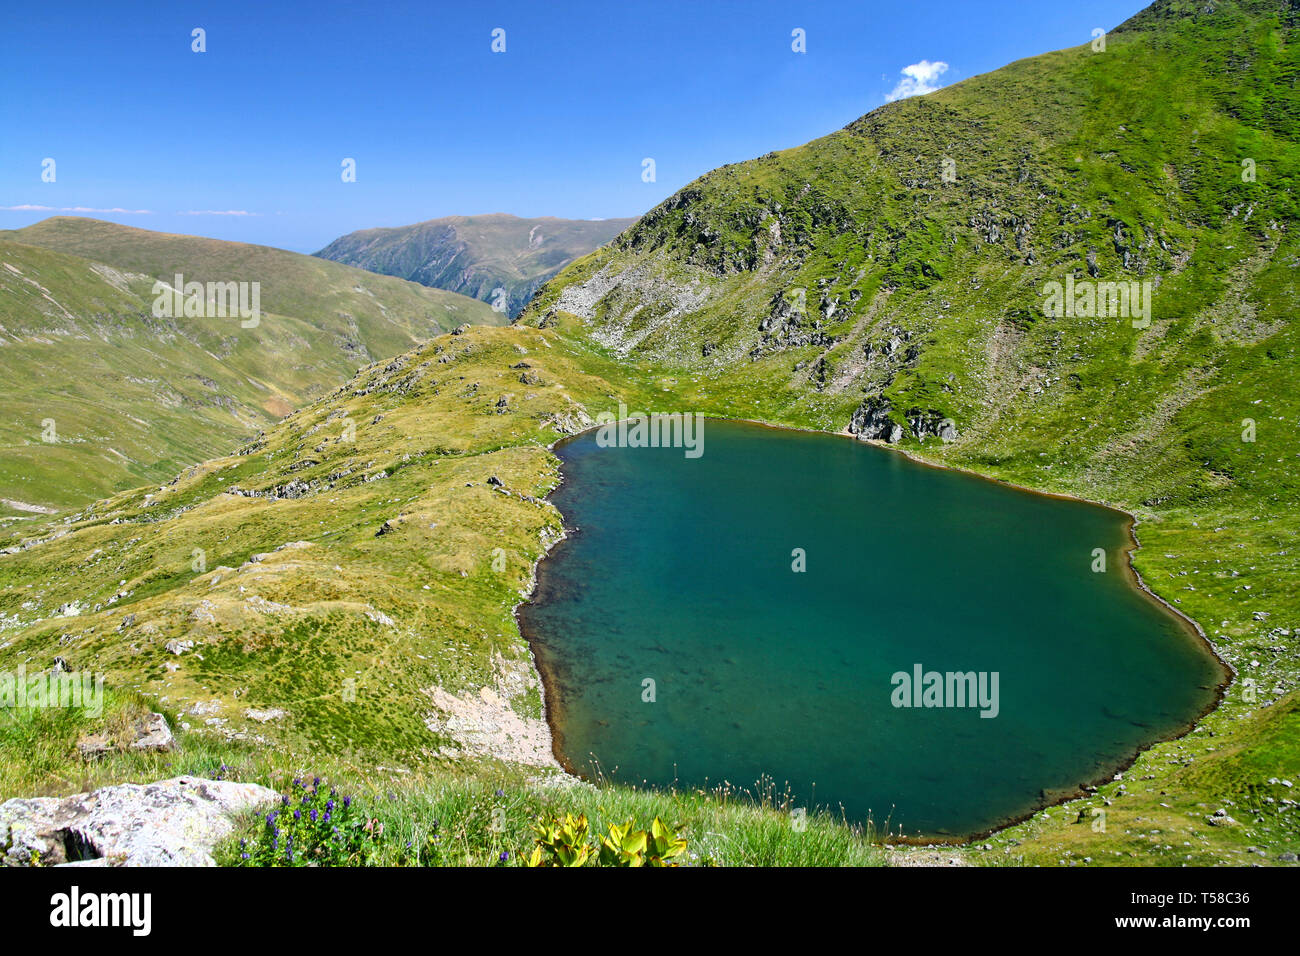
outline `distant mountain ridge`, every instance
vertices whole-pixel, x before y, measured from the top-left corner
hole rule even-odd
[[[481,301],[270,247],[158,233],[91,219],[56,217],[19,230],[0,232],[0,369],[7,385],[0,397],[0,499],[47,508],[73,507],[123,487],[170,477],[181,467],[225,451],[339,384],[367,363],[394,355],[463,323],[500,324],[504,318]],[[155,315],[156,281],[174,285],[178,273],[188,282],[259,283],[261,316],[253,328],[238,319]],[[10,504],[0,512],[25,510]]]
[[[517,316],[537,289],[569,263],[608,242],[635,223],[637,219],[571,220],[551,217],[521,218],[504,213],[475,216],[451,216],[399,227],[360,230],[338,238],[314,255],[386,275],[397,276],[428,286],[457,292],[492,304],[495,309],[512,317]]]

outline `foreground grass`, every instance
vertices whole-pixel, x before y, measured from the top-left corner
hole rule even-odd
[[[336,790],[339,805],[347,796],[364,821],[373,821],[364,858],[336,861],[367,865],[438,866],[523,865],[535,844],[535,821],[580,813],[589,819],[593,835],[632,819],[645,827],[658,816],[689,842],[683,865],[756,866],[862,866],[883,864],[888,857],[869,828],[854,826],[825,809],[798,817],[786,797],[770,785],[745,790],[727,786],[705,790],[644,791],[603,781],[591,785],[556,772],[534,772],[491,761],[426,766],[410,773],[358,765],[327,755],[304,756],[249,744],[228,743],[206,734],[182,733],[177,751],[161,754],[114,753],[87,762],[77,755],[74,744],[83,733],[124,725],[130,718],[149,711],[149,702],[132,693],[108,692],[101,718],[92,719],[73,709],[0,711],[0,801],[16,795],[63,795],[125,782],[145,782],[181,775],[257,783],[281,791],[296,804],[304,786],[319,777],[321,790]],[[265,833],[264,812],[282,809],[275,804],[241,818],[237,833],[217,850],[219,863],[245,866],[244,849]]]
[[[793,824],[789,808],[768,802],[754,802],[745,794],[716,791],[644,791],[618,786],[592,786],[559,778],[542,783],[520,779],[510,774],[423,773],[414,778],[349,788],[347,781],[323,776],[321,784],[353,797],[363,816],[382,824],[382,844],[368,862],[374,865],[457,866],[525,865],[536,841],[535,822],[582,814],[588,818],[593,837],[632,820],[643,829],[659,817],[688,843],[683,865],[754,866],[863,866],[883,864],[887,855],[868,835],[825,812],[809,814],[801,825]],[[261,814],[247,819],[242,832],[224,847],[220,859],[227,864],[241,863],[242,841],[256,840],[266,826]],[[280,784],[286,796],[299,793],[290,780]]]

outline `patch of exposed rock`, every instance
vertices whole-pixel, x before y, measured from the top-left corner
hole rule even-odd
[[[677,318],[699,311],[710,296],[710,289],[697,280],[685,284],[658,275],[649,267],[635,266],[618,274],[604,268],[583,282],[567,286],[558,297],[555,307],[542,321],[552,319],[556,311],[565,311],[591,321],[600,313],[603,320],[590,332],[593,340],[621,355],[629,354],[661,330],[671,330]]]
[[[892,849],[888,851],[887,860],[889,866],[902,867],[965,867],[973,865],[962,852],[937,849],[923,849]]]
[[[549,729],[544,721],[520,716],[512,709],[507,701],[492,688],[486,687],[456,696],[436,686],[428,690],[435,712],[426,719],[426,726],[433,732],[449,738],[459,746],[460,750],[451,749],[443,755],[451,757],[469,755],[495,758],[506,762],[543,767],[557,767],[552,751]]]
[[[261,723],[266,723],[278,720],[286,716],[286,711],[279,708],[260,709],[252,708],[247,708],[244,712],[245,718]]]
[[[434,709],[425,722],[429,730],[453,741],[456,747],[444,748],[443,755],[454,758],[466,755],[489,757],[512,763],[549,768],[559,768],[553,752],[550,732],[546,720],[521,716],[511,706],[511,701],[537,688],[538,677],[528,658],[508,660],[498,656],[494,663],[494,686],[455,695],[437,686],[427,690]]]

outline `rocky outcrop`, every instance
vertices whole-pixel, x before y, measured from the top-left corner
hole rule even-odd
[[[279,799],[275,791],[259,785],[184,776],[149,784],[123,784],[65,798],[12,799],[0,805],[0,862],[10,866],[45,865],[213,866],[212,848],[233,831],[235,815]]]
[[[871,440],[881,440],[893,443],[900,441],[903,436],[903,428],[890,417],[892,407],[887,400],[879,396],[867,398],[860,407],[853,412],[848,428],[849,432],[864,441]]]
[[[904,417],[906,428],[892,417],[892,407],[889,401],[882,396],[870,396],[853,413],[847,430],[862,440],[880,440],[897,444],[906,434],[922,442],[928,437],[937,437],[946,444],[960,437],[955,422],[936,411],[913,408]]]
[[[558,433],[565,435],[574,434],[588,428],[595,423],[594,419],[587,413],[586,409],[571,399],[567,399],[570,403],[567,409],[542,415],[540,421]]]
[[[126,750],[138,752],[163,752],[173,750],[176,745],[174,736],[164,716],[158,713],[150,713],[131,722],[123,733],[116,734],[105,732],[88,734],[78,740],[77,748],[81,755],[89,758]]]
[[[823,330],[821,319],[808,313],[806,301],[806,289],[782,290],[771,299],[769,313],[760,324],[758,330],[762,335],[761,343],[749,352],[752,360],[773,352],[813,345],[824,348],[833,345],[835,340]],[[833,315],[839,300],[823,299],[820,308],[821,315],[828,319]]]
[[[956,440],[958,433],[955,423],[951,419],[943,417],[941,413],[931,410],[922,410],[914,408],[907,413],[907,420],[912,436],[923,442],[927,437],[937,437],[946,443]]]

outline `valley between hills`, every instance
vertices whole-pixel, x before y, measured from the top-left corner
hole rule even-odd
[[[171,478],[181,466],[217,454],[316,397],[366,363],[396,353],[466,322],[497,324],[505,319],[485,304],[463,296],[269,247],[158,233],[91,219],[54,217],[20,230],[0,231],[0,337],[7,384],[0,426],[0,498],[44,508],[73,508],[123,488]],[[175,283],[176,276],[203,283],[243,276],[260,285],[262,317],[255,327],[243,328],[238,320],[183,321],[154,315],[155,282]],[[23,509],[7,505],[0,515],[19,516]]]

